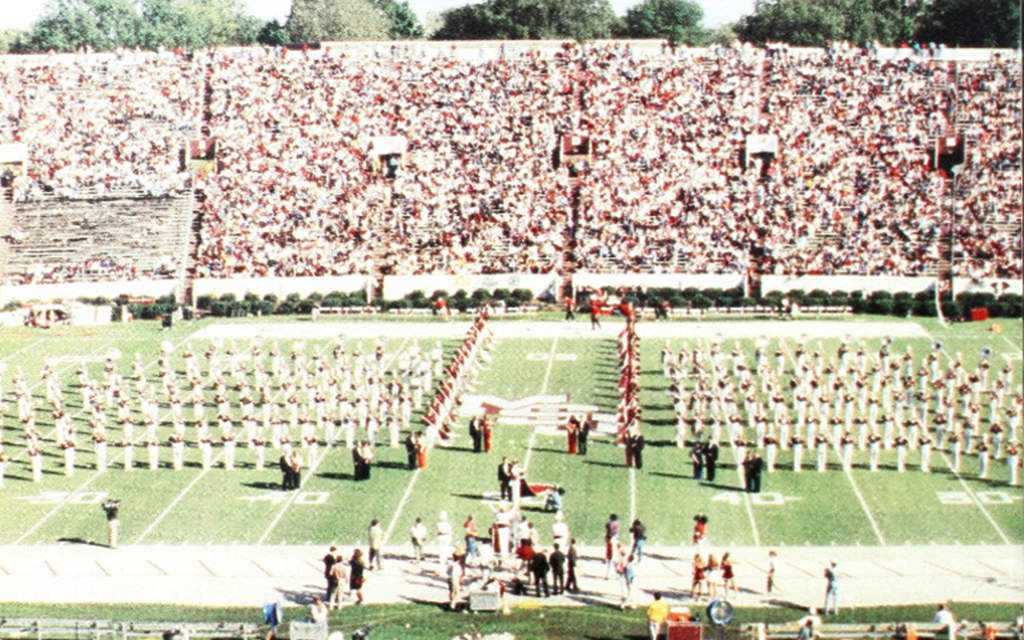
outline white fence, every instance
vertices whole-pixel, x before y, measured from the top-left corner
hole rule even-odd
[[[11,302],[51,302],[63,300],[73,300],[84,297],[91,298],[101,297],[111,299],[124,295],[156,298],[176,293],[177,279],[161,280],[118,281],[110,282],[88,282],[0,286],[0,306],[4,306]]]
[[[199,296],[208,295],[218,297],[229,293],[241,298],[250,293],[261,297],[271,293],[281,300],[294,292],[305,298],[312,293],[328,294],[332,292],[352,293],[364,290],[369,300],[373,290],[374,279],[364,275],[352,275],[350,276],[242,278],[230,279],[200,279],[193,282],[193,304]]]
[[[605,287],[677,288],[682,289],[693,287],[700,289],[707,289],[711,288],[728,289],[739,287],[745,289],[747,277],[743,274],[727,274],[723,275],[674,273],[665,274],[621,273],[601,273],[577,272],[572,279],[574,290],[584,288],[599,289]]]
[[[954,278],[953,290],[956,296],[962,293],[992,293],[998,297],[1004,293],[1011,293],[1019,295],[1024,295],[1024,283],[1020,280],[994,279],[982,279],[978,280],[969,278]]]
[[[562,279],[555,274],[501,274],[479,275],[440,275],[387,276],[383,277],[383,299],[388,300],[398,300],[415,291],[421,290],[428,296],[437,290],[444,290],[452,294],[461,289],[469,293],[479,289],[494,290],[502,287],[509,290],[520,289],[529,289],[536,298],[556,299]]]
[[[763,276],[761,280],[761,290],[764,295],[774,291],[802,290],[808,292],[819,289],[829,292],[838,290],[850,292],[859,291],[870,293],[877,291],[888,291],[892,293],[903,292],[915,293],[934,289],[937,280],[933,277],[867,276],[827,276],[806,275],[802,276]]]

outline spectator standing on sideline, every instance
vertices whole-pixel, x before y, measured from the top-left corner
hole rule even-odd
[[[647,610],[647,617],[649,628],[650,640],[658,640],[662,625],[666,622],[669,611],[668,605],[663,601],[660,591],[653,594],[654,600]]]
[[[373,519],[368,530],[368,541],[369,551],[367,564],[369,569],[372,570],[375,563],[378,570],[382,570],[381,557],[381,550],[383,542],[384,532],[380,524],[378,519]]]
[[[640,519],[635,519],[632,524],[629,531],[633,541],[631,553],[635,558],[637,564],[641,563],[643,556],[643,550],[646,539],[646,528],[643,524]]]
[[[329,549],[328,553],[324,556],[322,560],[324,564],[324,576],[327,584],[325,600],[329,603],[332,599],[333,593],[339,587],[332,575],[332,570],[336,560],[336,546],[332,545]]]
[[[619,537],[620,527],[617,514],[612,513],[605,525],[606,559],[606,579],[610,578],[612,568],[618,559],[619,555]]]
[[[574,593],[579,591],[577,575],[578,551],[576,547],[576,538],[570,540],[569,548],[566,554],[567,577],[566,584],[566,590]]]
[[[427,530],[421,518],[416,518],[415,522],[410,531],[410,538],[413,548],[413,559],[417,566],[421,566],[423,555],[423,547],[427,537]]]
[[[550,569],[550,564],[548,558],[543,549],[541,549],[534,553],[530,561],[529,570],[533,574],[536,590],[536,596],[540,597],[542,586],[545,598],[550,597],[550,590],[548,576]]]
[[[365,582],[365,573],[366,566],[364,563],[361,549],[356,548],[350,560],[349,583],[350,591],[356,594],[356,600],[355,604],[363,604],[363,586]]]
[[[108,532],[108,547],[112,549],[117,549],[118,538],[119,520],[118,518],[120,505],[120,500],[107,500],[102,505],[106,516]]]
[[[556,596],[564,593],[566,589],[565,582],[565,573],[566,555],[561,549],[559,544],[555,542],[552,553],[549,556],[548,561],[551,569],[553,581],[553,591]]]
[[[327,603],[328,607],[336,609],[340,608],[341,604],[342,586],[343,584],[347,586],[349,581],[349,574],[347,566],[343,561],[342,557],[340,554],[335,557],[335,561],[331,569],[331,577],[335,583],[335,587],[331,597]]]
[[[826,568],[824,572],[824,576],[827,582],[826,589],[824,614],[829,614],[829,604],[831,600],[833,614],[839,614],[838,599],[838,591],[839,587],[836,562],[833,559]]]

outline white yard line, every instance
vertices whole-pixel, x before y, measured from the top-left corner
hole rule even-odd
[[[994,519],[981,501],[977,497],[966,481],[962,478],[958,472],[954,471],[949,460],[944,451],[940,453],[947,466],[960,483],[968,495],[974,503],[993,527],[1004,543],[1008,545],[1012,544],[1010,540]]]
[[[988,511],[958,472],[954,471],[951,463],[944,451],[939,452],[947,466],[963,487],[965,491],[999,535],[1005,544],[1011,544],[1009,539]],[[942,356],[949,357],[944,351],[939,351],[940,360]]]
[[[845,471],[849,481],[865,514],[868,518],[881,546],[887,546],[877,522],[872,513],[852,474],[852,471]]]
[[[545,374],[542,383],[540,395],[546,394],[555,361],[555,356],[557,352],[558,337],[555,337],[552,342]],[[532,428],[527,451],[523,464],[523,471],[528,471],[536,438],[537,431],[536,428]]]
[[[886,543],[882,534],[880,528],[854,478],[851,471],[844,471],[860,504],[871,525],[873,530],[881,545],[886,547]],[[787,360],[793,361],[795,368],[795,362],[793,359],[791,351],[785,339],[781,339],[780,343],[786,354]]]
[[[294,502],[308,480],[315,475],[315,471],[326,457],[331,449],[331,443],[327,442],[323,453],[314,465],[312,460],[308,474],[301,480],[299,488],[290,496],[277,515],[267,528],[256,544],[263,545],[270,534]],[[393,360],[399,356],[406,345],[413,336],[407,334],[401,345],[393,352],[389,356],[383,368],[387,369]],[[416,470],[406,492],[406,496],[397,510],[392,522],[392,527],[399,516],[406,500],[419,474],[419,469]]]
[[[540,394],[542,395],[546,394],[547,389],[553,369],[555,358],[557,352],[558,336],[553,339],[546,371],[543,380]]]
[[[323,452],[314,465],[312,460],[309,471],[306,475],[300,482],[298,489],[295,489],[257,542],[256,545],[263,545],[270,534],[282,518],[301,492],[302,487],[307,483],[309,479],[315,475],[314,471],[318,468],[328,454],[331,448],[331,444],[329,442],[325,447]]]
[[[36,531],[68,503],[75,496],[91,484],[94,480],[124,457],[124,450],[121,454],[114,457],[110,462],[106,470],[97,470],[87,481],[68,493],[66,497],[48,512],[27,531],[13,543],[18,545],[26,538]],[[115,341],[111,339],[89,354],[89,356]],[[172,346],[172,352],[186,342],[187,338]],[[137,444],[146,440],[144,434],[132,441]],[[27,452],[27,448],[21,451],[13,460],[18,459]],[[155,360],[146,366],[144,370],[148,370],[157,361]],[[164,415],[164,419],[171,414],[170,409]],[[38,386],[43,381],[39,380],[32,388]],[[48,435],[56,432],[56,427],[50,431]],[[69,368],[73,363],[64,368]]]
[[[212,462],[209,468],[202,470],[178,495],[164,510],[142,533],[132,544],[137,545],[141,543],[166,517],[173,509],[191,490],[216,464],[223,454],[223,450]]]
[[[751,524],[755,547],[761,547],[759,532],[752,507],[752,501],[749,493],[744,493],[744,502],[749,518]]]
[[[37,339],[7,356],[0,358],[0,362],[5,362],[12,359],[26,351],[34,347],[44,340],[42,338],[37,338]]]
[[[637,495],[636,470],[634,467],[630,467],[631,502],[629,523],[631,523],[635,521],[637,517]]]
[[[391,521],[388,526],[383,539],[383,544],[387,545],[389,541],[400,516],[401,515],[414,487],[422,469],[418,467],[414,472],[409,484],[395,512]]]
[[[101,470],[97,470],[83,483],[76,488],[70,491],[65,497],[40,519],[27,531],[14,541],[13,545],[18,545],[36,531],[60,510],[85,489],[96,479],[124,457],[124,452],[122,449],[122,453],[111,460],[107,469]],[[141,436],[133,441],[135,443],[143,442],[145,438]]]
[[[41,527],[64,506],[69,503],[74,496],[84,489],[103,473],[103,471],[96,471],[88,480],[73,491],[69,492],[64,498],[23,534],[11,544],[18,545],[35,532]]]

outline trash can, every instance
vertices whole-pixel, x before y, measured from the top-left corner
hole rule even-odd
[[[667,623],[667,640],[702,640],[703,624],[688,621],[672,621],[670,618]]]

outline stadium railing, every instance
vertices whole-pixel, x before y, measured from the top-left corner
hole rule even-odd
[[[0,637],[42,640],[64,639],[85,640],[130,640],[140,638],[156,638],[162,640],[189,640],[201,638],[215,638],[225,640],[253,640],[265,636],[265,630],[261,625],[245,623],[161,622],[124,622],[100,620],[0,618]]]
[[[930,622],[920,623],[913,622],[901,623],[891,623],[859,624],[824,624],[819,626],[817,636],[823,640],[833,639],[870,638],[901,640],[943,640],[949,637],[947,627]],[[970,623],[962,622],[958,627],[956,635],[957,640],[1020,640],[1024,635],[1024,631],[1019,624],[1007,622],[982,622]],[[745,626],[740,634],[743,640],[791,640],[796,637],[800,627],[796,621],[783,624],[754,624]]]

